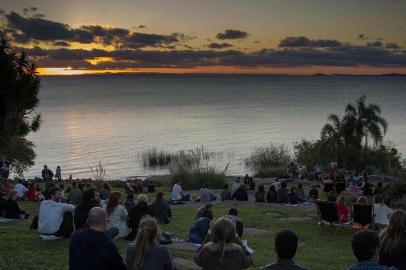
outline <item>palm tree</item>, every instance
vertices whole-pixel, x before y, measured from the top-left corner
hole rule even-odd
[[[343,126],[342,121],[338,115],[334,114],[332,114],[327,118],[329,122],[325,124],[321,131],[321,138],[327,145],[334,154],[333,154],[338,163],[343,161],[342,152],[344,143],[343,138]]]
[[[345,114],[343,120],[344,127],[345,133],[347,138],[351,138],[352,142],[361,150],[362,141],[364,142],[365,154],[366,154],[368,146],[369,140],[372,140],[374,146],[378,146],[383,141],[383,137],[386,133],[388,128],[388,124],[386,120],[381,116],[381,110],[379,106],[375,104],[366,104],[366,96],[362,96],[358,98],[355,105],[349,103],[345,110]]]

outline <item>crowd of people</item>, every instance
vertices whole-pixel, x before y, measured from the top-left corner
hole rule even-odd
[[[150,203],[139,182],[132,181],[127,184],[127,196],[114,190],[105,182],[99,190],[90,183],[73,183],[66,191],[63,183],[49,182],[50,172],[44,171],[46,187],[42,192],[40,185],[19,180],[13,188],[9,182],[3,182],[0,187],[0,192],[7,195],[7,200],[1,195],[0,208],[0,216],[11,219],[26,219],[30,216],[18,205],[21,200],[40,201],[39,214],[34,217],[31,227],[37,230],[42,239],[70,238],[69,265],[71,270],[93,268],[97,269],[158,270],[178,269],[164,244],[171,242],[169,235],[160,232],[160,224],[166,224],[174,221],[171,205],[192,201],[192,196],[184,191],[179,180],[172,187],[171,200],[165,200],[163,192],[157,192],[154,201]],[[374,187],[369,183],[366,174],[360,179],[354,177],[343,178],[346,182],[345,188],[338,191],[336,183],[344,176],[337,174],[331,190],[322,183],[321,189],[326,195],[327,200],[335,202],[342,222],[349,222],[349,209],[346,195],[351,194],[351,184],[357,180],[357,203],[367,203],[373,198],[376,222],[381,225],[379,233],[363,228],[352,238],[352,249],[358,261],[350,270],[372,269],[384,270],[394,267],[401,270],[406,268],[406,210],[391,210],[383,201],[381,183]],[[195,219],[191,223],[188,235],[188,241],[200,247],[193,257],[193,261],[204,270],[229,269],[244,269],[252,266],[253,260],[251,249],[241,240],[244,234],[243,219],[239,216],[238,209],[230,208],[226,216],[214,219],[213,204],[218,198],[206,182],[200,190],[198,201],[205,204],[197,209]],[[319,187],[313,184],[307,195],[301,182],[288,188],[288,182],[282,178],[274,181],[266,191],[264,184],[257,186],[253,178],[246,175],[243,179],[237,178],[230,189],[227,184],[218,196],[221,201],[233,200],[248,201],[248,189],[255,191],[255,203],[283,203],[296,204],[314,202],[319,198]],[[274,247],[278,258],[275,262],[261,268],[265,270],[292,269],[306,269],[293,261],[298,245],[298,237],[293,231],[283,230],[278,233],[274,240]],[[123,260],[114,241],[119,238],[130,240]],[[363,192],[371,187],[371,193]],[[140,194],[135,198],[136,192]]]

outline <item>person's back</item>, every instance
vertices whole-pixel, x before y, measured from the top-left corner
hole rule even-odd
[[[213,201],[214,197],[214,195],[212,191],[208,188],[204,188],[206,187],[200,189],[200,201],[203,202],[209,202]]]
[[[141,270],[172,270],[173,268],[168,250],[165,246],[161,246],[151,241],[150,248],[148,254],[145,259],[144,263]],[[126,262],[128,270],[133,270],[133,255],[138,247],[137,247],[135,243],[130,243],[127,247],[127,251]]]
[[[183,191],[181,185],[180,187],[180,183],[175,183],[172,189],[171,198],[174,201],[179,201],[183,199]]]
[[[68,199],[68,203],[75,205],[78,205],[80,203],[80,199],[82,194],[80,189],[78,189],[75,185],[71,190]]]
[[[167,201],[163,199],[162,194],[160,191],[157,195],[157,199],[150,205],[150,208],[154,214],[154,215],[158,222],[162,224],[166,224],[169,223],[170,219],[172,216],[172,212],[170,207]]]
[[[108,237],[105,232],[107,225],[107,216],[105,210],[96,206],[89,213],[88,221],[89,225],[89,229],[80,230],[73,233],[70,240],[69,257],[69,270],[89,270],[93,269],[102,270],[125,270],[126,268],[122,259],[114,243]]]
[[[278,203],[288,203],[288,189],[287,191],[286,185],[282,185],[282,186],[278,191]]]
[[[138,198],[138,202],[136,206],[130,211],[128,215],[129,219],[128,223],[132,231],[128,236],[127,239],[130,240],[134,240],[137,234],[139,224],[143,216],[147,215],[152,216],[154,216],[154,214],[150,207],[148,206],[148,202],[143,200],[145,199],[140,200],[140,197],[144,198],[145,195],[140,195]]]
[[[75,228],[78,229],[83,228],[86,223],[89,211],[94,207],[96,207],[100,206],[98,202],[96,201],[86,201],[81,203],[75,208],[74,215],[74,220]]]
[[[241,185],[234,193],[232,196],[232,199],[234,199],[238,201],[248,201],[248,195],[246,189],[244,185]]]
[[[228,188],[228,186],[227,184],[223,190],[222,189],[221,196],[221,201],[224,201],[231,200],[232,196],[231,192]]]
[[[276,203],[277,201],[277,191],[276,191],[274,186],[271,186],[266,195],[266,201],[269,203]]]

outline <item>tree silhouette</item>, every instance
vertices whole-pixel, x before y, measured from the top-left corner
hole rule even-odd
[[[0,42],[0,159],[9,161],[13,171],[20,175],[31,166],[34,165],[35,152],[33,143],[26,138],[29,133],[37,131],[41,123],[41,115],[33,112],[39,103],[38,94],[39,96],[40,79],[36,70],[36,65],[27,60],[25,52],[18,53],[13,49],[5,36],[3,35]]]

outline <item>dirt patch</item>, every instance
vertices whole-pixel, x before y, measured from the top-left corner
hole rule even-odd
[[[168,247],[173,248],[179,250],[187,251],[191,251],[196,252],[198,250],[198,246],[189,242],[179,241],[174,241],[172,244],[168,245]]]
[[[178,258],[174,258],[174,261],[176,265],[177,265],[179,269],[184,269],[195,270],[201,269],[193,262],[194,261],[190,259]]]
[[[261,235],[266,234],[270,231],[263,229],[255,228],[245,227],[244,230],[244,235]]]
[[[284,221],[295,221],[293,222],[298,221],[313,221],[313,218],[308,216],[304,216],[306,217],[291,217],[283,218],[279,218],[279,220]]]

